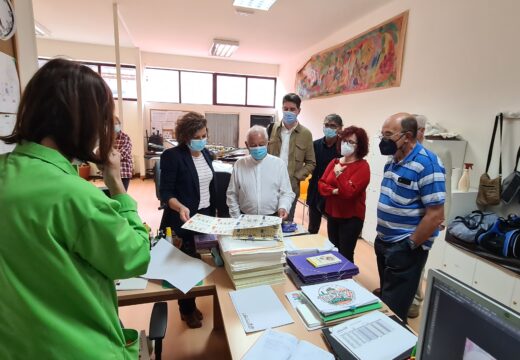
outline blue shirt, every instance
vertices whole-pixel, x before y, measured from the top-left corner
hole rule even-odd
[[[378,218],[377,232],[379,239],[385,242],[397,242],[409,237],[415,230],[425,213],[426,207],[444,204],[446,194],[445,185],[445,169],[439,158],[433,153],[417,143],[412,151],[402,160],[397,164],[393,157],[385,166],[377,212]],[[437,228],[427,241],[423,244],[423,248],[429,249],[439,232]]]

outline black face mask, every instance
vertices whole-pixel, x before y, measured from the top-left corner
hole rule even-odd
[[[394,155],[397,151],[397,146],[396,142],[391,139],[383,138],[382,138],[379,145],[379,148],[382,155]]]

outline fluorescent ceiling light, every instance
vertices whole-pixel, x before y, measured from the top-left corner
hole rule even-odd
[[[35,32],[36,36],[42,36],[40,37],[46,36],[50,36],[51,32],[44,26],[42,24],[35,20],[34,22]]]
[[[276,0],[234,0],[233,5],[233,6],[238,7],[248,8],[267,11],[274,4]]]
[[[238,49],[239,43],[240,42],[232,40],[214,39],[212,45],[210,49],[210,54],[213,56],[225,57],[229,57]]]

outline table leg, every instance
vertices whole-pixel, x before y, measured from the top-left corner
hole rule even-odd
[[[224,327],[223,323],[223,319],[219,301],[218,296],[216,290],[213,296],[213,318],[214,324],[213,328],[216,330],[222,330]]]

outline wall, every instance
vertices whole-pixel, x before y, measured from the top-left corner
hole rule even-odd
[[[382,122],[391,114],[401,111],[426,114],[432,122],[437,122],[450,130],[461,134],[469,142],[465,161],[475,163],[471,184],[476,187],[479,175],[484,171],[490,135],[495,114],[501,110],[520,110],[520,73],[518,69],[520,49],[517,45],[518,24],[517,15],[520,11],[520,2],[513,0],[462,0],[456,1],[396,0],[349,25],[280,66],[280,86],[293,91],[295,74],[313,54],[349,39],[386,20],[406,10],[410,9],[404,56],[401,87],[376,91],[307,100],[302,103],[301,122],[310,128],[315,137],[322,136],[321,122],[326,114],[335,112],[341,115],[347,123],[362,126],[373,136],[379,133]],[[520,121],[508,120],[504,141],[504,175],[512,170],[516,149],[520,143]],[[490,171],[492,176],[496,176],[498,166],[494,165]]]
[[[134,146],[133,154],[137,172],[144,176],[145,171],[144,152],[144,130],[150,128],[149,109],[181,110],[202,112],[229,113],[239,114],[240,118],[239,123],[240,129],[239,144],[243,144],[245,140],[245,134],[249,126],[249,119],[251,114],[275,114],[275,109],[263,108],[183,104],[144,102],[142,117],[139,114],[139,104],[135,101],[123,101],[123,129],[130,136]],[[202,58],[142,52],[135,48],[121,48],[121,64],[133,64],[142,69],[146,67],[173,68],[177,69],[240,74],[274,77],[278,77],[278,65],[234,61],[218,59]],[[115,63],[114,47],[109,46],[69,42],[37,38],[38,56],[45,57],[63,56],[77,60]]]

